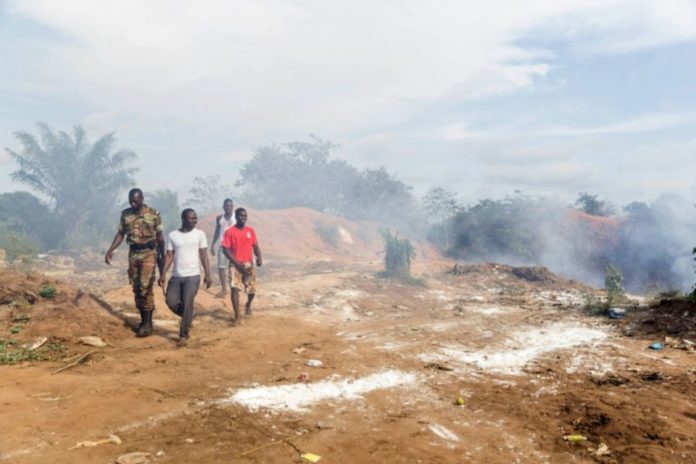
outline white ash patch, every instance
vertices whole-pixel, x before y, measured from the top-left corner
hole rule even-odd
[[[305,412],[312,405],[329,399],[350,400],[356,400],[361,398],[363,394],[376,390],[408,386],[413,386],[418,378],[414,374],[393,370],[389,370],[357,379],[338,379],[328,380],[312,383],[299,383],[276,386],[261,386],[236,390],[229,396],[218,401],[219,404],[239,404],[253,411],[264,409],[279,411]]]
[[[408,346],[409,345],[405,343],[393,342],[388,342],[383,344],[376,347],[378,349],[386,351],[400,351]]]
[[[443,302],[447,302],[453,299],[451,295],[446,292],[442,290],[429,290],[429,291],[416,294],[415,297],[421,299],[432,299]]]
[[[569,374],[581,372],[585,372],[594,377],[602,377],[613,372],[614,368],[612,364],[608,362],[590,358],[590,357],[579,354],[571,357],[568,364],[565,369],[565,372]]]
[[[361,291],[356,289],[340,289],[342,290],[335,291],[333,295],[333,296],[341,298],[350,299],[355,299],[363,296],[364,292]]]
[[[446,440],[456,442],[460,441],[459,437],[454,433],[445,427],[441,425],[437,424],[430,424],[429,429],[436,435]]]
[[[459,362],[473,365],[482,370],[511,375],[519,375],[524,367],[531,361],[543,355],[553,351],[587,345],[593,345],[607,338],[607,332],[575,323],[554,323],[540,327],[533,327],[511,334],[500,350],[488,349],[477,351],[470,351],[460,345],[453,345],[440,348],[437,353],[428,353],[418,356],[422,360],[428,362],[444,360],[451,362]]]
[[[352,322],[361,320],[359,316],[351,305],[345,302],[333,302],[328,306],[321,306],[313,303],[309,308],[311,313],[321,315],[331,315],[335,316],[337,315],[343,320],[347,322]]]
[[[374,337],[376,334],[370,331],[349,331],[351,332],[343,331],[339,331],[336,335],[350,341],[356,341],[365,340]]]
[[[473,308],[473,311],[483,315],[493,315],[503,313],[504,311],[502,308],[498,307],[479,307],[477,308]]]
[[[445,332],[449,330],[458,325],[458,322],[439,322],[435,323],[427,324],[424,328],[431,331],[436,332]]]

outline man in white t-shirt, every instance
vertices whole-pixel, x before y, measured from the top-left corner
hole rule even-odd
[[[229,267],[229,261],[222,251],[221,241],[225,231],[230,227],[235,226],[234,207],[232,199],[226,198],[223,203],[223,208],[224,214],[218,215],[215,220],[216,227],[214,233],[212,244],[210,252],[214,257],[217,253],[217,264],[219,277],[221,286],[221,291],[215,296],[224,298],[226,294],[226,289],[229,283],[226,276],[226,273]]]
[[[186,346],[189,335],[189,331],[194,315],[194,300],[200,284],[201,265],[204,270],[204,281],[207,289],[211,287],[211,281],[207,249],[207,240],[205,234],[201,231],[196,229],[197,221],[197,213],[191,208],[184,210],[181,215],[182,223],[180,229],[170,232],[167,239],[164,267],[158,282],[160,287],[164,286],[166,274],[173,261],[174,268],[166,289],[166,302],[169,308],[183,319],[181,321],[178,347]]]

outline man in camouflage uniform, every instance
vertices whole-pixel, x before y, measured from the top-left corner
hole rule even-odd
[[[111,264],[113,252],[121,243],[125,235],[130,248],[128,274],[133,290],[136,306],[140,312],[141,322],[136,328],[136,335],[143,338],[153,333],[152,314],[155,308],[153,291],[157,266],[162,274],[164,247],[163,228],[159,212],[143,203],[144,199],[141,189],[134,188],[129,191],[128,198],[130,207],[122,211],[120,221],[116,235],[105,257],[105,263]]]

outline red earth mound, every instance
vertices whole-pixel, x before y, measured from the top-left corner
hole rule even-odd
[[[349,220],[320,212],[307,208],[293,208],[281,210],[255,210],[247,208],[249,218],[247,224],[256,230],[262,251],[268,256],[318,260],[330,258],[351,257],[374,259],[383,246],[378,225],[366,222],[355,223]],[[204,217],[199,223],[199,228],[212,238],[215,226],[215,215]]]
[[[0,320],[3,326],[2,338],[17,341],[28,341],[36,337],[47,337],[51,339],[65,341],[76,341],[79,337],[93,335],[107,338],[128,336],[132,335],[122,319],[113,314],[109,305],[97,297],[82,291],[59,280],[53,279],[37,273],[24,273],[12,271],[2,271],[0,275]]]

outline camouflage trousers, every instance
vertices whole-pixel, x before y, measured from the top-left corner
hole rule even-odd
[[[143,250],[139,251],[131,251],[129,255],[129,261],[128,274],[135,298],[135,304],[138,309],[144,311],[154,311],[155,308],[153,290],[156,278],[157,258],[157,252],[154,250]]]

